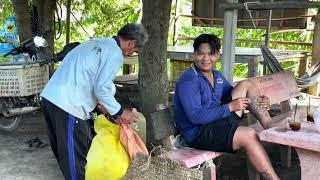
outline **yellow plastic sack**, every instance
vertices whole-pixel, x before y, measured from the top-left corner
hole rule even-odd
[[[130,159],[126,151],[121,143],[119,138],[120,130],[119,126],[115,124],[110,122],[104,115],[100,115],[95,119],[94,129],[97,134],[94,138],[92,142],[91,146],[87,155],[86,176],[85,180],[120,180],[125,174],[127,170],[130,163]]]

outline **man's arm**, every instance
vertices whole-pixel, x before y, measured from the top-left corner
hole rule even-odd
[[[122,111],[121,106],[116,100],[114,97],[115,87],[112,81],[116,74],[119,70],[121,66],[122,62],[121,59],[122,57],[116,55],[112,55],[109,59],[101,59],[99,68],[95,78],[96,80],[94,83],[94,92],[100,104],[104,106],[111,115],[114,115],[121,112]]]
[[[228,105],[229,104],[221,105],[218,101],[215,103],[207,107],[203,107],[201,103],[201,100],[200,89],[197,82],[195,81],[189,81],[187,82],[182,82],[178,87],[177,86],[178,90],[177,92],[181,102],[184,110],[188,118],[192,123],[197,124],[207,124],[211,122],[215,121],[228,116],[230,115],[230,111]]]
[[[135,113],[130,110],[124,109],[123,110],[121,106],[114,97],[115,87],[112,80],[115,76],[119,70],[121,66],[123,61],[120,59],[123,57],[119,57],[115,55],[109,59],[105,62],[100,62],[100,66],[97,74],[96,81],[94,87],[94,92],[96,96],[99,103],[100,104],[110,113],[117,123],[133,123],[138,121],[138,117]]]

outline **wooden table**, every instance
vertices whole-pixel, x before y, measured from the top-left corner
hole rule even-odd
[[[254,77],[259,75],[258,72],[259,63],[263,62],[263,59],[260,48],[248,48],[236,47],[235,52],[235,63],[244,63],[248,64],[248,76],[250,77]],[[300,62],[299,69],[300,73],[304,73],[306,66],[305,68],[306,53],[301,51],[276,50],[271,50],[271,51],[279,61],[289,60],[291,61],[295,60],[299,60]],[[170,46],[167,50],[167,58],[177,60],[189,61],[193,61],[193,47],[191,46]]]
[[[275,127],[266,130],[262,130],[259,135],[260,140],[289,146],[294,147],[298,155],[300,160],[301,172],[301,180],[319,180],[320,176],[320,132],[316,130],[314,123],[302,122],[300,131],[296,131],[288,130],[285,122],[288,119],[284,118],[281,123],[280,123]]]

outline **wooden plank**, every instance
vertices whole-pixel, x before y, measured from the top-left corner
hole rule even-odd
[[[293,72],[286,71],[282,72],[281,72],[270,75],[257,77],[249,79],[248,80],[254,83],[261,94],[269,97],[271,105],[272,104],[277,104],[283,101],[288,100],[294,97],[296,97],[300,95],[299,89],[297,88],[297,84],[292,73]]]
[[[194,54],[192,46],[169,46],[167,50],[167,58],[171,59],[187,61],[193,61],[193,54]],[[247,62],[253,59],[252,57],[260,57],[262,58],[258,58],[259,62],[263,62],[261,50],[260,48],[252,48],[236,47],[235,50],[235,63],[249,63]],[[301,51],[283,50],[270,49],[270,50],[275,57],[279,60],[284,60],[294,58],[298,58],[305,57],[305,52]],[[222,51],[222,56],[223,54],[223,49]],[[223,58],[221,55],[221,59]]]
[[[134,64],[138,64],[138,55],[134,55],[134,56],[125,57],[124,60],[123,64],[129,64],[133,65]]]
[[[251,2],[247,4],[248,9],[253,10],[261,10],[280,9],[284,9],[282,8],[289,9],[296,9],[313,8],[320,7],[320,2],[300,2],[290,1],[287,1],[283,2]],[[220,6],[220,8],[225,9],[246,9],[246,5],[245,7],[244,3],[221,3]]]
[[[128,74],[124,75],[116,76],[114,80],[115,83],[118,82],[134,81],[136,81],[138,80],[138,74]]]

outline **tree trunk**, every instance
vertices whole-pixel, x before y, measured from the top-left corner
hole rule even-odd
[[[160,1],[148,0],[143,0],[143,10],[142,23],[145,27],[149,35],[149,39],[146,44],[143,50],[139,56],[139,85],[140,105],[140,109],[146,117],[147,121],[147,143],[151,142],[153,136],[152,131],[150,124],[150,113],[155,110],[155,105],[160,103],[167,104],[168,100],[168,85],[166,53],[167,49],[167,44],[169,25],[171,6],[172,0],[164,0]]]
[[[31,23],[30,8],[28,2],[28,0],[12,0],[13,7],[15,14],[16,24],[17,24],[20,42],[22,42],[30,38],[31,38],[32,34],[31,29]]]
[[[55,4],[55,0],[38,0],[36,3],[36,5],[38,9],[39,20],[39,24],[40,34],[46,36],[44,37],[48,42],[48,46],[44,51],[46,57],[50,57],[53,55],[54,51],[54,36],[55,34],[53,26],[54,15],[54,11],[56,8]]]
[[[54,53],[54,40],[55,32],[53,27],[54,25],[54,21],[53,23],[54,18],[54,14],[56,7],[56,1],[54,0],[38,0],[34,3],[37,8],[39,20],[39,33],[46,39],[48,43],[48,47],[41,50],[45,57],[43,58],[47,59],[52,57]],[[54,64],[50,62],[49,67],[49,77],[51,77],[54,72]]]
[[[70,43],[70,22],[71,6],[72,0],[67,0],[67,4],[66,8],[67,6],[67,10],[66,25],[66,45]]]

